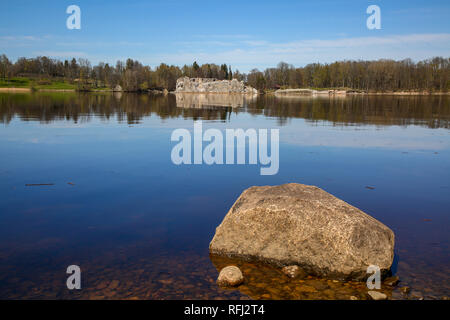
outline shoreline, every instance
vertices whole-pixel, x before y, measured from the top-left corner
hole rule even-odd
[[[279,97],[313,97],[336,96],[359,95],[384,95],[407,96],[450,95],[450,92],[430,92],[416,91],[408,92],[404,91],[400,92],[332,92],[334,89],[319,90],[320,93],[310,94],[285,93],[283,92],[277,93],[273,91],[259,94],[264,95],[271,95]],[[124,93],[155,93],[151,91],[147,92],[143,91],[114,91],[113,89],[105,90],[79,91],[75,89],[38,89],[32,90],[31,88],[9,87],[0,87],[0,93],[21,93],[42,92],[84,92],[89,93],[108,92],[113,93],[117,92]],[[218,94],[214,92],[168,92],[174,94],[178,93],[189,94]],[[234,93],[218,93],[221,94],[236,94]]]
[[[385,95],[408,96],[413,96],[444,95],[448,95],[450,92],[446,92],[438,91],[440,92],[418,91],[377,91],[379,92],[371,91],[362,91],[350,89],[345,90],[333,89],[326,89],[320,90],[305,88],[298,88],[296,89],[281,89],[274,91],[268,92],[265,94],[273,95],[277,97],[313,97],[336,96],[343,97],[349,95]]]
[[[26,88],[6,87],[0,87],[0,92],[13,93],[29,93],[33,92],[34,91],[31,88]],[[74,89],[36,89],[34,92],[75,92],[77,91]]]

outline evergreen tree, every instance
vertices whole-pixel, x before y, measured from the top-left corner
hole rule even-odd
[[[198,76],[198,71],[200,68],[196,61],[194,61],[193,66],[192,65],[194,72],[194,74],[197,78]]]

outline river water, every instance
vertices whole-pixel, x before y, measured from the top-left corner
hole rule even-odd
[[[345,299],[352,295],[364,299],[364,284],[335,282],[311,277],[296,281],[289,280],[272,267],[243,262],[233,262],[240,265],[247,279],[244,285],[232,291],[216,287],[217,267],[230,262],[209,257],[208,246],[218,225],[242,191],[253,185],[272,185],[293,182],[315,185],[368,213],[391,228],[396,235],[394,273],[400,277],[400,286],[409,286],[412,294],[405,296],[397,290],[385,290],[392,299],[412,298],[439,299],[450,294],[449,222],[450,216],[450,98],[446,96],[357,96],[329,98],[281,98],[262,96],[252,98],[192,96],[183,97],[128,94],[83,94],[65,93],[0,94],[0,299],[123,299],[223,299]],[[276,175],[260,175],[260,165],[175,165],[171,160],[171,151],[175,144],[170,140],[173,129],[184,128],[192,131],[195,120],[201,120],[204,129],[215,128],[223,132],[228,128],[280,129],[279,170]],[[66,286],[68,265],[80,265],[82,277],[82,290],[68,290]]]

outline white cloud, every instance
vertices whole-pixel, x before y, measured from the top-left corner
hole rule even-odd
[[[43,38],[35,36],[29,35],[2,35],[4,36],[0,36],[0,47],[4,49],[6,48],[23,47],[29,47],[34,45],[39,42],[41,42]]]
[[[32,53],[36,56],[45,56],[53,58],[66,58],[68,57],[73,58],[71,57],[80,58],[85,58],[89,56],[84,52],[76,51],[38,51]]]
[[[250,46],[262,46],[269,45],[269,42],[268,42],[264,40],[247,40],[242,42]]]
[[[26,47],[36,55],[46,55],[57,58],[74,57],[82,57],[90,59],[93,64],[102,61],[114,63],[119,59],[123,60],[129,57],[153,66],[158,65],[162,62],[177,65],[191,64],[194,60],[200,63],[227,63],[243,72],[247,72],[255,67],[261,69],[274,66],[279,62],[283,61],[299,66],[315,62],[325,63],[340,60],[371,60],[384,58],[393,59],[399,59],[410,58],[414,60],[420,60],[436,56],[449,56],[450,50],[450,33],[429,33],[425,34],[411,34],[382,36],[350,37],[343,35],[337,35],[332,39],[314,39],[280,42],[263,39],[244,34],[195,35],[191,38],[184,41],[168,43],[164,49],[156,49],[151,42],[113,41],[77,41],[71,42],[61,37],[22,35],[14,36],[8,35],[0,36],[0,47],[4,48],[21,47]],[[30,55],[22,51],[21,55]]]
[[[200,63],[213,62],[226,62],[238,67],[243,71],[248,71],[255,66],[263,68],[275,65],[280,61],[285,61],[300,66],[313,62],[330,62],[347,59],[361,59],[368,60],[385,58],[396,59],[412,58],[414,60],[419,60],[437,56],[448,56],[450,52],[450,33],[441,33],[439,34],[415,34],[366,37],[303,40],[286,42],[269,42],[265,40],[237,39],[231,43],[227,42],[229,49],[225,50],[216,47],[214,51],[209,50],[212,42],[211,38],[203,42],[197,42],[195,46],[189,45],[179,48],[179,52],[174,53],[154,54],[141,57],[144,62],[152,64],[157,64],[162,61],[172,64],[179,64],[190,63],[195,60]]]
[[[252,36],[251,35],[243,34],[214,34],[210,35],[204,34],[197,34],[199,35],[194,35],[195,38],[199,38],[216,39],[243,39],[252,38]]]
[[[127,47],[132,46],[144,46],[147,44],[144,42],[140,42],[118,41],[114,41],[106,42],[102,41],[92,42],[66,42],[62,41],[64,42],[57,42],[56,44],[57,46],[72,47],[91,47],[89,48],[96,47],[112,47],[123,46]]]
[[[368,37],[346,38],[327,40],[307,40],[284,43],[278,43],[270,44],[271,47],[278,48],[287,48],[294,50],[301,48],[343,48],[356,47],[379,46],[395,44],[416,44],[439,43],[450,43],[450,34],[442,33],[444,34],[420,34],[398,35],[394,35],[383,37]]]
[[[234,46],[237,44],[233,42],[221,41],[213,40],[211,41],[182,41],[176,42],[173,44],[180,46],[189,47],[206,48],[204,47],[218,46],[227,47]]]
[[[41,38],[36,36],[26,35],[21,35],[19,36],[0,36],[0,40],[5,41],[36,41],[41,40]]]

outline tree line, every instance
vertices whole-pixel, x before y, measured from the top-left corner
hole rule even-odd
[[[273,88],[343,88],[364,91],[395,91],[410,90],[449,91],[449,58],[436,57],[415,63],[410,59],[398,61],[385,59],[373,61],[339,61],[329,64],[312,63],[300,68],[296,68],[292,65],[282,62],[278,64],[276,68],[269,68],[264,71],[260,71],[256,69],[251,70],[246,79],[249,85],[261,90]]]
[[[274,68],[268,68],[262,71],[255,69],[246,74],[233,69],[228,64],[206,64],[200,65],[196,62],[182,67],[162,63],[154,68],[144,65],[136,60],[117,61],[115,65],[101,62],[94,66],[86,59],[57,60],[48,57],[20,58],[15,62],[10,61],[4,53],[0,58],[0,78],[7,79],[14,77],[29,77],[43,80],[48,79],[58,79],[77,84],[79,89],[87,89],[109,87],[120,85],[127,91],[145,91],[151,89],[161,89],[174,90],[176,86],[176,80],[181,76],[224,79],[245,81],[249,85],[262,91],[283,88],[341,88],[364,91],[402,91],[419,90],[447,92],[449,87],[449,58],[437,57],[417,62],[407,59],[398,61],[385,59],[370,61],[339,61],[332,63],[314,63],[301,67],[295,67],[291,64],[281,62]]]

